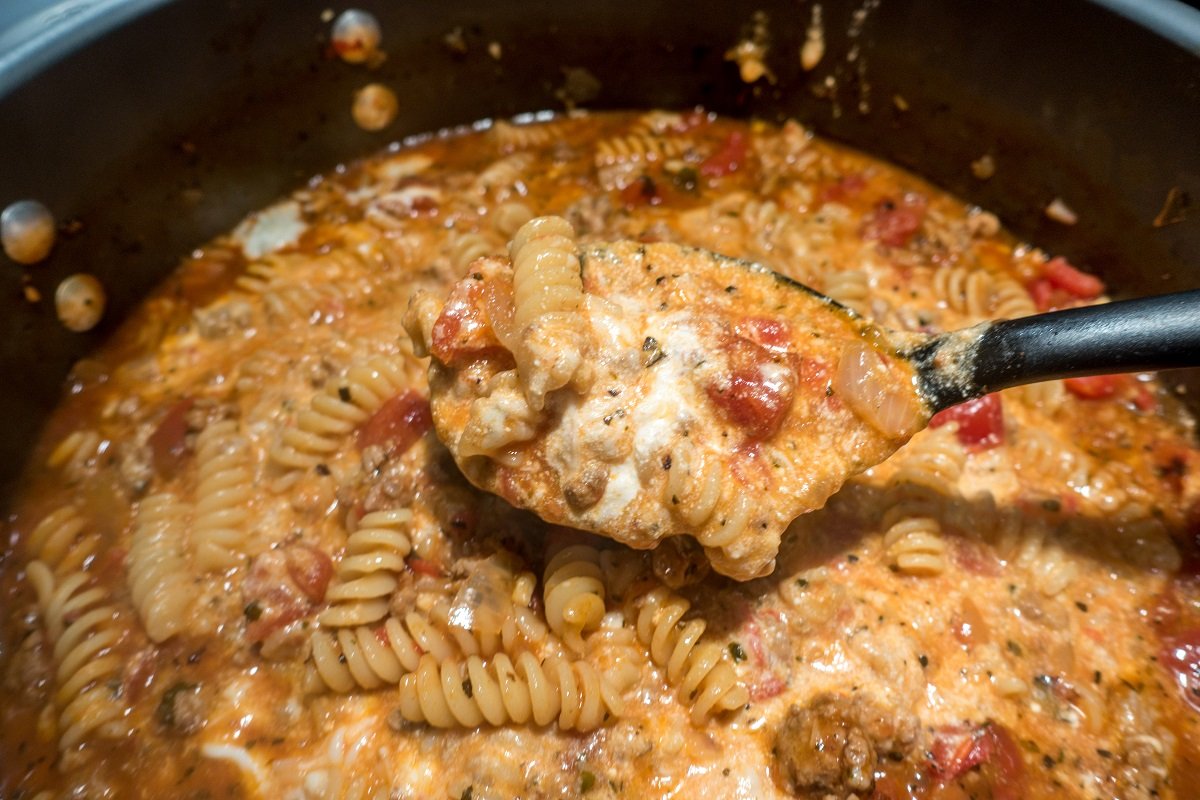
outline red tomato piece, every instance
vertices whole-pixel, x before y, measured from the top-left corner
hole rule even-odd
[[[1191,629],[1181,633],[1164,637],[1159,659],[1170,675],[1173,683],[1177,686],[1185,703],[1195,711],[1200,712],[1200,629]]]
[[[148,440],[154,468],[160,475],[168,476],[178,468],[187,450],[185,438],[188,431],[187,416],[195,404],[194,398],[185,397],[170,407]]]
[[[305,596],[314,603],[322,601],[333,573],[333,566],[330,557],[319,549],[311,545],[300,543],[283,548],[286,558],[288,575]]]
[[[433,427],[429,401],[413,390],[408,390],[389,399],[363,424],[358,433],[358,447],[364,449],[373,445],[383,446],[390,455],[402,454]]]
[[[500,344],[489,322],[484,305],[484,281],[468,278],[455,285],[445,306],[433,326],[431,347],[432,355],[445,364],[454,365],[460,358],[471,358],[488,350],[499,348]]]
[[[984,767],[985,777],[989,778],[994,798],[1001,800],[1014,800],[1022,796],[1021,791],[1024,780],[1024,762],[1019,749],[1009,732],[1001,725],[989,723],[973,730],[958,728],[941,729],[938,733],[931,748],[931,765],[935,773],[944,781],[956,780],[974,767]]]
[[[743,320],[737,327],[738,333],[765,347],[777,349],[786,349],[791,340],[790,328],[786,320],[764,317],[753,317]]]
[[[1074,267],[1065,258],[1057,257],[1043,265],[1043,276],[1056,288],[1063,290],[1073,297],[1086,300],[1093,299],[1103,293],[1105,289],[1105,285],[1099,278],[1081,271]]]
[[[866,187],[867,181],[861,173],[853,173],[841,177],[832,183],[822,188],[818,195],[819,199],[824,202],[842,202],[855,197]]]
[[[702,162],[699,169],[700,174],[706,177],[723,177],[739,170],[747,159],[748,144],[743,133],[736,131],[731,133],[718,150]]]
[[[1139,410],[1146,413],[1152,413],[1156,411],[1158,407],[1158,403],[1154,395],[1146,386],[1139,384],[1136,389],[1132,401],[1135,407]]]
[[[1087,377],[1069,378],[1064,380],[1065,387],[1073,394],[1084,399],[1105,399],[1114,396],[1121,387],[1125,380],[1125,376],[1119,375],[1101,375]]]
[[[407,559],[407,564],[414,573],[430,576],[441,577],[444,573],[440,566],[436,563],[419,557],[414,556]]]
[[[742,337],[729,336],[723,348],[729,363],[729,372],[706,387],[706,393],[727,419],[742,428],[751,439],[765,439],[777,432],[793,401],[795,377],[792,370],[782,364],[776,365],[771,354],[766,348]],[[765,370],[772,367],[770,376]]]
[[[972,452],[986,450],[1002,444],[1004,440],[1003,410],[1000,395],[993,393],[946,409],[933,416],[928,427],[936,428],[951,422],[959,423],[956,435],[961,444]]]
[[[1056,296],[1058,294],[1053,286],[1047,279],[1041,278],[1032,282],[1028,287],[1029,293],[1038,311],[1045,312],[1057,307],[1061,304]]]
[[[899,203],[890,199],[880,202],[864,223],[861,233],[863,240],[876,240],[889,247],[901,247],[907,244],[922,225],[928,203],[923,196],[915,193],[907,193]]]
[[[641,206],[657,206],[662,204],[664,200],[657,183],[648,175],[643,175],[621,190],[620,194],[623,205],[627,208],[635,208]]]

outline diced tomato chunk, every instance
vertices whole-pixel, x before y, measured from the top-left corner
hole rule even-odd
[[[659,186],[649,175],[643,175],[621,190],[620,195],[623,205],[627,208],[635,208],[641,206],[658,206],[664,202],[664,198],[660,191]]]
[[[485,281],[469,277],[455,285],[442,312],[435,321],[431,337],[431,354],[444,364],[455,365],[463,359],[470,359],[486,351],[500,347],[500,343],[491,326],[484,307]]]
[[[702,162],[699,170],[700,174],[706,177],[723,177],[739,170],[745,162],[747,157],[748,145],[746,138],[740,131],[732,132],[718,150]]]
[[[1048,311],[1060,305],[1056,290],[1049,280],[1041,278],[1029,284],[1028,291],[1038,311],[1043,312]]]
[[[1164,636],[1159,658],[1160,662],[1166,668],[1185,703],[1195,711],[1200,712],[1200,628],[1194,628],[1174,635]]]
[[[195,400],[191,397],[184,397],[169,408],[157,427],[148,440],[154,467],[157,473],[163,476],[169,476],[178,468],[186,454],[187,415],[194,406]]]
[[[252,562],[242,585],[247,640],[257,643],[306,615],[312,608],[316,597],[323,598],[332,570],[332,564],[325,554],[306,544],[295,543],[259,554]]]
[[[333,573],[332,561],[326,553],[311,545],[299,543],[286,547],[283,551],[286,556],[288,575],[305,596],[314,603],[322,601]]]
[[[899,203],[890,199],[880,202],[864,223],[861,233],[863,240],[876,240],[889,247],[901,247],[907,244],[921,227],[926,212],[927,202],[923,196],[915,193],[907,193]]]
[[[790,328],[786,320],[766,317],[751,317],[740,322],[737,327],[738,333],[759,344],[769,348],[786,349],[791,340]]]
[[[776,363],[769,350],[743,337],[730,335],[722,347],[728,361],[729,371],[706,387],[706,393],[727,419],[742,428],[751,439],[765,439],[777,432],[791,405],[794,393],[795,375],[789,366]]]
[[[973,768],[980,767],[990,781],[993,797],[1002,800],[1021,798],[1024,779],[1024,761],[1018,748],[1010,733],[1001,725],[989,723],[975,729],[947,728],[938,731],[931,748],[931,765],[936,775],[944,781],[956,780]]]
[[[438,563],[415,556],[413,556],[407,559],[407,566],[415,573],[430,576],[441,577],[444,573],[442,569]]]
[[[1074,267],[1065,258],[1057,257],[1044,264],[1043,275],[1053,287],[1063,290],[1075,298],[1087,300],[1095,298],[1104,292],[1105,288],[1104,284],[1099,278],[1081,271]]]
[[[1115,395],[1126,380],[1125,376],[1119,375],[1100,375],[1085,377],[1069,378],[1064,380],[1065,387],[1073,394],[1084,399],[1102,399],[1109,398]]]
[[[361,450],[375,444],[384,447],[390,455],[402,454],[432,428],[432,417],[428,400],[415,391],[408,390],[389,399],[363,424],[358,433],[358,445]]]
[[[1004,440],[1004,429],[1002,403],[999,394],[993,393],[946,409],[933,416],[928,427],[936,428],[951,422],[958,422],[956,435],[961,444],[970,451],[975,452],[986,450],[1002,444]]]
[[[822,202],[842,202],[855,197],[866,187],[867,181],[861,173],[852,173],[840,177],[834,182],[823,187],[817,195]]]

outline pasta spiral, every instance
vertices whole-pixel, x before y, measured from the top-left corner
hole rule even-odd
[[[966,459],[966,452],[955,438],[952,429],[948,426],[941,429],[922,432],[892,458],[899,462],[892,478],[892,484],[909,484],[938,492],[953,490],[962,474]]]
[[[547,216],[533,219],[518,230],[510,246],[510,254],[513,265],[514,325],[521,332],[545,314],[557,312],[574,312],[582,302],[583,290],[579,259],[575,247],[575,234],[570,224],[560,217]]]
[[[450,263],[459,274],[477,259],[486,256],[503,254],[504,247],[491,237],[479,232],[469,232],[455,235],[451,241],[449,249]]]
[[[496,726],[508,723],[547,725],[556,719],[559,729],[585,731],[597,728],[611,716],[619,716],[623,710],[620,696],[591,665],[583,661],[572,662],[558,656],[552,656],[540,662],[530,652],[523,652],[514,660],[504,653],[486,661],[474,655],[464,660],[440,660],[430,653],[422,656],[417,670],[400,680],[400,714],[409,722],[423,722],[439,728],[477,727],[485,723]]]
[[[204,571],[222,570],[239,565],[247,554],[248,534],[247,530],[250,520],[250,505],[254,497],[254,472],[250,460],[249,443],[239,433],[238,423],[233,420],[225,420],[207,426],[196,438],[197,483],[191,543],[197,566]]]
[[[710,461],[687,438],[680,440],[670,455],[671,466],[664,484],[664,502],[690,526],[698,527],[712,517],[721,498],[722,473],[719,467]]]
[[[289,469],[310,469],[337,452],[342,438],[351,433],[387,400],[408,385],[403,358],[396,356],[375,356],[349,368],[339,380],[331,382],[311,399],[309,407],[298,413],[293,423],[284,430],[278,442],[269,452],[273,461]]]
[[[935,270],[933,283],[936,296],[949,308],[961,314],[981,320],[987,318],[990,314],[993,297],[993,281],[988,273],[980,269],[942,267]]]
[[[737,708],[744,705],[749,699],[745,686],[741,684],[725,650],[717,643],[702,640],[708,623],[701,619],[683,620],[690,608],[691,602],[663,587],[657,587],[635,600],[633,617],[639,640],[649,649],[653,662],[666,670],[667,683],[679,685],[681,695],[692,702],[691,717],[693,724],[702,724],[708,715]]]
[[[518,337],[513,354],[528,402],[534,410],[541,410],[547,393],[564,387],[587,368],[582,352],[583,320],[578,311],[584,299],[580,262],[575,247],[574,232],[569,223],[560,217],[538,217],[520,227],[510,246],[513,269],[513,325]]]
[[[644,133],[632,133],[625,135],[608,138],[597,143],[594,160],[597,167],[602,168],[619,164],[652,162],[681,156],[689,148],[689,142],[683,139],[657,136]]]
[[[110,738],[122,735],[127,728],[122,707],[115,694],[114,684],[119,685],[122,659],[113,651],[121,634],[114,623],[116,613],[104,588],[91,586],[87,573],[73,572],[58,581],[48,564],[34,560],[28,567],[28,577],[36,592],[39,607],[49,640],[53,646],[60,749],[65,751],[76,746],[92,734]]]
[[[398,585],[398,575],[406,569],[405,559],[412,549],[411,540],[404,530],[413,517],[407,508],[373,512],[364,516],[356,529],[347,539],[345,553],[338,565],[337,583],[325,593],[329,607],[318,617],[321,624],[328,627],[354,627],[376,622],[387,615],[390,597]]]
[[[863,315],[869,312],[871,297],[871,291],[869,277],[863,269],[831,271],[826,275],[823,288],[824,293],[841,304]]]
[[[886,556],[890,564],[903,573],[919,576],[930,576],[942,574],[947,568],[946,547],[938,517],[938,504],[922,494],[903,494],[886,511],[882,520]]]
[[[132,601],[150,639],[161,643],[185,628],[193,596],[189,588],[190,576],[183,542],[186,508],[173,494],[163,493],[148,497],[141,502],[135,522],[127,560],[128,582]]]
[[[544,574],[544,602],[546,618],[551,630],[573,650],[581,654],[584,649],[582,634],[598,627],[605,613],[605,588],[599,565],[599,553],[595,548],[585,545],[574,545],[562,549],[547,563]]]
[[[373,627],[342,628],[333,632],[317,631],[311,639],[313,665],[318,676],[325,686],[336,692],[347,693],[358,687],[367,690],[398,684],[402,676],[416,669],[422,653],[430,653],[440,658],[450,658],[458,654],[450,640],[416,612],[409,612],[404,623],[394,617],[389,617],[380,625]]]
[[[74,431],[62,440],[46,459],[46,466],[53,468],[61,468],[68,478],[77,480],[84,476],[88,466],[103,452],[107,445],[99,433],[89,428]]]
[[[46,516],[32,531],[25,546],[29,553],[58,572],[70,572],[82,569],[83,563],[96,549],[99,538],[95,533],[85,534],[88,523],[74,505],[67,505]]]
[[[991,299],[991,312],[995,317],[1004,319],[1028,316],[1037,313],[1037,309],[1027,290],[1020,284],[1009,277],[995,279]]]

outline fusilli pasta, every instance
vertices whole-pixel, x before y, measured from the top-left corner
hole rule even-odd
[[[692,702],[691,719],[694,724],[702,724],[708,715],[737,708],[748,702],[748,692],[739,680],[726,651],[717,643],[702,641],[707,625],[703,619],[683,620],[690,607],[689,601],[659,586],[634,600],[629,618],[634,619],[639,640],[648,648],[653,662],[665,669],[668,683],[679,685],[681,695]]]
[[[464,661],[440,660],[430,654],[423,655],[417,670],[401,678],[399,712],[409,722],[423,722],[438,727],[477,727],[483,724],[502,725],[507,723],[547,725],[556,719],[560,729],[587,731],[598,727],[611,717],[620,715],[623,705],[619,695],[593,667],[584,661],[572,662],[556,655],[539,662],[530,652],[523,652],[514,660],[502,653],[487,661],[473,655]]]
[[[55,704],[59,710],[58,731],[60,748],[65,751],[78,745],[87,737],[94,735],[111,738],[124,734],[127,728],[122,707],[117,698],[121,671],[121,659],[114,651],[121,634],[115,623],[116,613],[105,590],[90,584],[89,576],[82,572],[74,572],[59,580],[46,563],[35,561],[28,566],[28,577],[36,592],[42,617],[53,652],[55,668]]]
[[[325,593],[329,607],[318,617],[321,624],[328,627],[356,627],[376,622],[387,615],[391,596],[398,584],[398,575],[406,569],[405,558],[412,549],[411,541],[405,530],[413,517],[407,508],[373,512],[364,516],[356,529],[347,539],[345,553],[337,567],[337,582]]]
[[[402,357],[376,356],[350,367],[339,380],[330,382],[312,398],[308,407],[297,414],[295,420],[283,431],[277,444],[271,448],[270,455],[275,462],[289,469],[311,469],[340,450],[342,439],[351,433],[388,399],[409,385]]]
[[[187,509],[173,494],[162,493],[145,498],[140,504],[135,521],[127,560],[128,582],[132,601],[149,638],[156,642],[162,642],[183,630],[188,623],[193,597],[184,541]]]
[[[205,571],[223,570],[239,565],[247,556],[249,533],[250,507],[254,497],[254,475],[248,442],[240,433],[236,420],[225,420],[208,425],[198,436],[196,442],[197,481],[191,542],[197,567]]]
[[[599,565],[599,551],[587,545],[574,545],[562,549],[547,563],[544,575],[544,603],[546,619],[552,631],[574,651],[582,653],[584,649],[582,634],[597,628],[605,613],[605,589]]]

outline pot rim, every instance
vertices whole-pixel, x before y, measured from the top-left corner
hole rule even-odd
[[[7,0],[5,18],[0,16],[0,100],[44,70],[112,30],[172,0]],[[1194,56],[1200,59],[1200,10],[1186,5],[1180,0],[1087,0],[1140,26],[1177,45]]]

